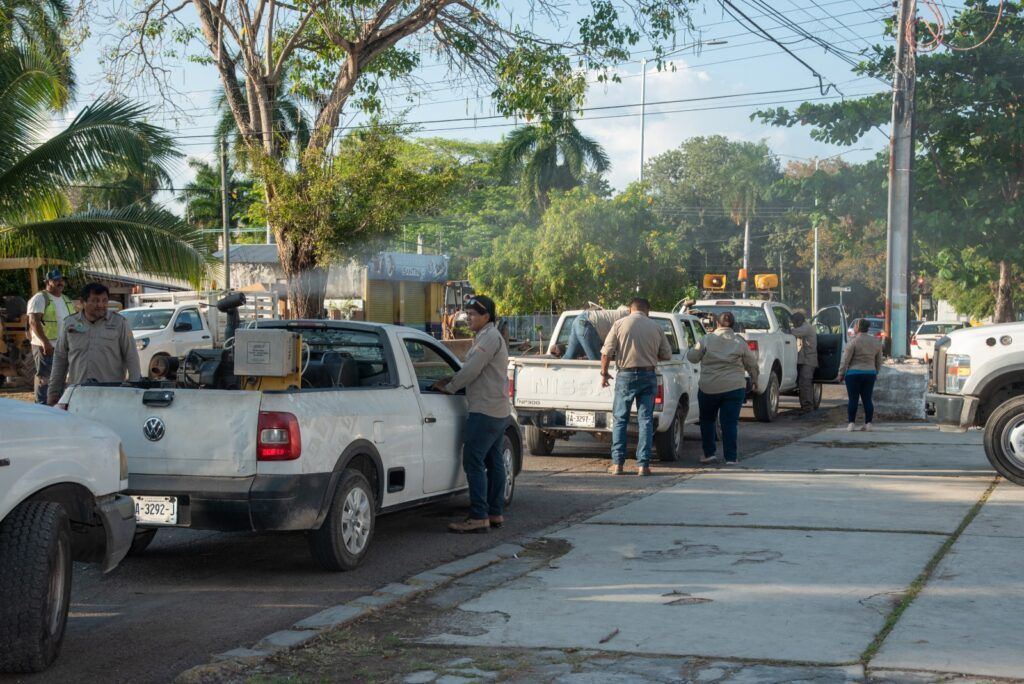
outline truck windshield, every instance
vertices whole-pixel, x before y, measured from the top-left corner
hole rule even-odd
[[[127,309],[120,313],[128,320],[132,330],[137,331],[144,331],[159,330],[165,328],[168,324],[174,312],[174,309]]]
[[[731,312],[739,326],[740,331],[747,330],[769,330],[770,326],[765,310],[760,307],[734,306],[701,305],[694,308],[706,313],[712,313],[717,317],[720,313]]]

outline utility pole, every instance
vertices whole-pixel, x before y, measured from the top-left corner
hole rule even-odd
[[[819,228],[820,218],[817,214],[818,200],[818,194],[816,186],[815,188],[815,211],[813,231],[813,261],[811,291],[811,314],[814,315],[819,309],[818,284],[819,286]],[[814,163],[814,176],[818,170],[819,160],[815,156]]]
[[[750,236],[750,220],[748,214],[745,219],[744,227],[743,258],[743,264],[742,268],[743,274],[743,279],[741,283],[741,291],[746,299],[748,288],[748,281],[750,277],[749,270]]]
[[[781,301],[785,302],[785,290],[784,286],[785,280],[784,276],[783,257],[780,251],[779,258],[779,271],[780,297]]]
[[[646,85],[646,76],[647,58],[641,59],[641,101],[640,124],[639,168],[639,181],[643,184],[644,176],[645,126],[645,107]]]
[[[889,169],[886,288],[884,333],[890,340],[892,358],[907,357],[908,350],[909,280],[912,180],[912,169],[914,153],[914,114],[916,71],[916,0],[899,0],[895,70],[893,84],[893,95]]]
[[[230,263],[230,234],[229,230],[230,220],[230,199],[227,178],[227,168],[228,156],[226,140],[221,140],[220,146],[221,184],[222,208],[223,238],[224,246],[223,250],[224,260],[224,290],[228,292],[231,288]]]

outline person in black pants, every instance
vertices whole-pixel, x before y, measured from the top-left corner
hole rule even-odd
[[[848,431],[854,431],[856,427],[856,418],[859,402],[864,404],[865,422],[861,430],[871,431],[874,410],[872,397],[874,385],[881,368],[882,358],[882,341],[869,333],[870,322],[864,318],[858,321],[857,334],[846,346],[839,372],[839,380],[845,380],[848,394]]]

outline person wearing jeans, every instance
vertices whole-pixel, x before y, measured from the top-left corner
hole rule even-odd
[[[614,322],[601,350],[601,387],[609,387],[611,376],[608,370],[611,359],[616,360],[617,372],[613,399],[612,462],[608,472],[615,475],[622,474],[626,457],[627,430],[632,406],[636,402],[639,437],[636,457],[638,464],[637,476],[650,476],[650,461],[653,437],[653,409],[657,388],[656,363],[671,359],[672,350],[666,335],[659,324],[649,318],[650,304],[645,298],[634,298],[630,304],[630,314]]]
[[[859,401],[863,403],[865,412],[865,423],[861,429],[868,431],[872,430],[873,410],[873,388],[882,363],[882,341],[870,334],[870,320],[859,319],[857,329],[857,334],[846,346],[839,372],[839,380],[845,380],[848,394],[848,431],[856,430],[856,418]]]
[[[703,457],[700,462],[706,464],[716,461],[716,422],[721,424],[724,460],[727,465],[738,463],[738,423],[740,411],[746,395],[746,373],[756,388],[759,377],[757,359],[744,338],[734,332],[735,319],[731,312],[724,312],[718,316],[715,332],[707,335],[687,352],[687,359],[692,363],[701,363],[698,398]]]
[[[572,323],[565,353],[563,358],[570,359],[585,358],[589,360],[599,360],[601,356],[601,347],[614,322],[628,315],[629,311],[628,307],[620,307],[616,309],[592,309],[578,315]]]
[[[475,336],[464,365],[452,378],[440,380],[433,385],[433,389],[454,393],[465,387],[468,407],[468,414],[464,432],[463,465],[470,494],[470,511],[466,520],[450,524],[449,531],[459,533],[485,533],[492,527],[500,527],[504,524],[503,509],[507,477],[503,455],[503,442],[511,411],[507,390],[508,354],[504,339],[495,326],[496,308],[492,299],[477,295],[468,301],[465,308],[469,325]]]

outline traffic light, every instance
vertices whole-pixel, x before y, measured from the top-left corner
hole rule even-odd
[[[769,290],[778,288],[779,284],[779,277],[775,274],[758,274],[754,276],[755,288],[759,290]]]
[[[706,274],[703,278],[703,287],[707,290],[724,290],[726,286],[727,280],[726,275],[722,274]]]

